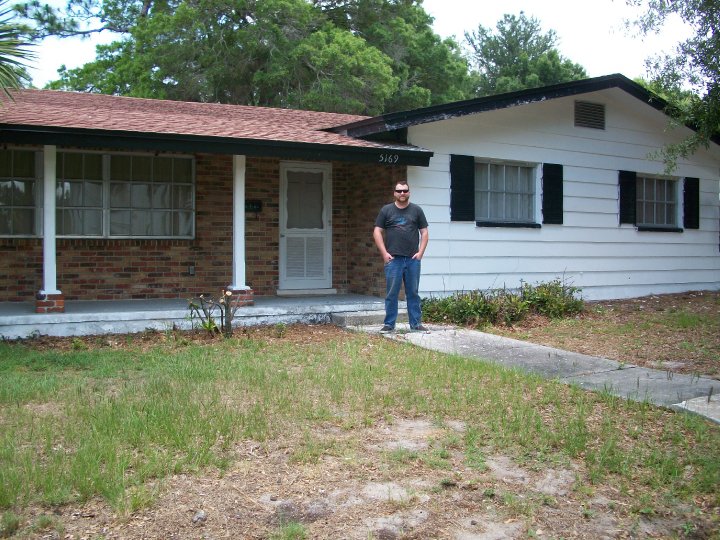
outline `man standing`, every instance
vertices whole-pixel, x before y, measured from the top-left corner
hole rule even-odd
[[[410,190],[406,181],[398,181],[394,191],[394,202],[386,205],[381,209],[376,220],[373,235],[374,240],[385,263],[384,269],[386,280],[385,318],[381,333],[394,332],[398,311],[398,298],[401,285],[404,284],[410,326],[412,331],[428,331],[421,323],[421,305],[418,293],[422,258],[428,243],[428,224],[423,211],[419,206],[409,202]]]

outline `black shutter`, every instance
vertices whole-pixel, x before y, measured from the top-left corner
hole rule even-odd
[[[699,178],[685,178],[684,182],[683,201],[683,210],[684,214],[683,222],[684,228],[691,229],[699,229],[699,215],[700,211],[699,198]]]
[[[563,224],[563,166],[558,164],[553,164],[545,163],[543,166],[542,189],[542,215],[544,224]]]
[[[450,204],[450,217],[451,221],[475,221],[475,164],[473,156],[455,155],[451,155],[450,160],[451,191]]]
[[[636,220],[636,173],[632,171],[619,171],[619,196],[620,224],[626,223],[635,224]]]

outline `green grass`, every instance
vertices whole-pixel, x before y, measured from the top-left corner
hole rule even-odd
[[[485,470],[485,456],[494,449],[509,452],[534,465],[578,459],[585,462],[590,483],[610,482],[623,488],[690,501],[700,495],[720,503],[719,429],[701,419],[591,393],[486,363],[441,354],[382,339],[348,333],[340,339],[306,345],[246,339],[219,340],[209,345],[170,342],[149,350],[76,349],[69,352],[37,351],[20,344],[0,344],[0,506],[5,513],[2,530],[14,528],[13,512],[30,504],[53,505],[86,501],[98,495],[124,514],[154,504],[157,480],[179,472],[200,473],[208,468],[225,469],[234,461],[233,445],[240,440],[267,441],[285,438],[294,441],[291,463],[318,463],[326,454],[354,454],[353,442],[316,438],[312,427],[334,423],[347,435],[390,417],[430,418],[441,427],[446,420],[460,420],[467,426],[465,433],[446,436],[420,452],[395,451],[388,454],[388,461],[402,468],[417,460],[434,469],[448,469],[450,451],[459,451],[473,470]],[[302,538],[303,531],[283,530],[277,538]]]

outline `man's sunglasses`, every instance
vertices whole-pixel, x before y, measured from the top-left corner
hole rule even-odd
[[[408,193],[409,191],[409,189],[396,189],[395,192],[398,193]]]

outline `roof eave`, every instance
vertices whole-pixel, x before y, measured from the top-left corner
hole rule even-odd
[[[242,139],[226,137],[196,136],[190,135],[80,129],[40,126],[0,124],[0,143],[53,145],[71,147],[158,151],[193,153],[197,152],[219,154],[329,161],[341,161],[386,164],[428,166],[433,153],[423,149],[384,147],[347,146],[330,144],[256,139]]]
[[[387,114],[336,127],[333,131],[343,133],[353,137],[362,137],[386,131],[391,131],[417,125],[515,106],[593,92],[610,88],[620,88],[657,109],[664,112],[668,105],[666,101],[621,74],[614,74],[605,76],[564,83],[548,86],[489,96],[407,111]]]

